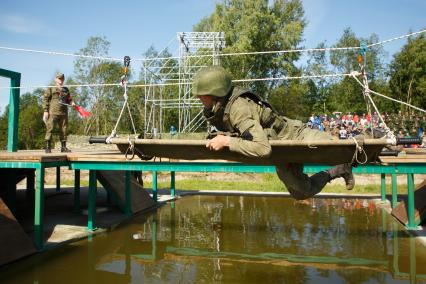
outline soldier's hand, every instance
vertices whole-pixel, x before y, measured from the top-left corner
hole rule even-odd
[[[44,112],[43,115],[43,119],[44,123],[47,123],[49,117],[49,113],[48,112]]]
[[[206,146],[208,149],[218,151],[224,148],[225,147],[229,147],[230,141],[230,136],[218,135],[217,136],[207,142]]]

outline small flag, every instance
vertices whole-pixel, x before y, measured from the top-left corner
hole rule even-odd
[[[76,105],[74,105],[74,109],[80,114],[80,116],[85,118],[90,116],[90,113],[84,109],[80,106]]]

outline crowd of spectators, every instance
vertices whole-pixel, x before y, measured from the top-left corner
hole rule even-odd
[[[334,112],[330,115],[326,114],[320,114],[320,115],[313,113],[307,122],[308,127],[317,129],[329,132],[340,139],[347,139],[362,133],[372,128],[385,130],[385,125],[398,137],[403,138],[418,138],[422,139],[422,144],[418,147],[426,147],[426,138],[424,130],[426,127],[426,116],[408,115],[401,113],[390,114],[386,113],[382,114],[382,120],[376,112],[372,114],[361,113],[361,114],[348,112],[346,115],[341,112]]]

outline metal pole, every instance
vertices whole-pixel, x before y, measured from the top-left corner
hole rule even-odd
[[[156,203],[157,201],[157,171],[153,171],[152,174],[152,188],[153,198]]]
[[[80,211],[80,170],[75,170],[74,191],[74,211],[75,213],[79,213]]]
[[[170,193],[173,198],[175,195],[175,171],[171,171],[171,189]]]
[[[10,91],[9,109],[8,132],[8,139],[7,152],[16,152],[18,148],[18,140],[19,118],[19,102],[20,90],[19,88],[13,89],[13,87],[20,87],[21,73],[12,72],[14,73],[11,79],[11,85],[12,89]]]
[[[91,231],[96,230],[95,222],[96,208],[96,195],[97,187],[96,170],[89,170],[89,183],[88,204],[88,222],[87,229]]]
[[[43,236],[43,232],[44,202],[44,180],[45,170],[42,165],[36,172],[36,190],[35,195],[34,228],[34,232],[35,244],[38,250],[42,250],[44,241]]]
[[[408,225],[407,229],[416,229],[415,221],[414,202],[414,174],[410,173],[408,175],[407,173],[407,177],[408,193],[407,191],[408,197]]]
[[[386,201],[386,178],[385,174],[382,173],[381,176],[381,201],[384,202]]]
[[[58,167],[60,166],[56,167],[56,192],[59,192],[60,190],[61,185],[60,184],[60,167]]]
[[[395,173],[393,173],[392,175],[391,173],[392,183],[392,200],[391,204],[392,208],[395,208],[397,205],[397,177]]]

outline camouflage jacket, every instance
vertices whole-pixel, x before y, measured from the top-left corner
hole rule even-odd
[[[44,112],[48,112],[52,115],[68,115],[68,107],[67,105],[71,104],[72,100],[68,88],[64,87],[55,87],[47,89],[43,96],[42,104]]]

